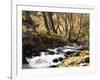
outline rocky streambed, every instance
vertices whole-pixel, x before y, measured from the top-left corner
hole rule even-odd
[[[44,51],[43,49],[43,51],[33,52],[31,57],[25,57],[25,58],[28,63],[29,64],[23,64],[23,69],[39,68],[47,68],[62,67],[78,67],[85,66],[89,66],[90,59],[89,54],[89,50],[87,45],[83,46],[85,45],[70,44],[72,45],[67,45],[59,47],[53,48],[48,48],[48,49]]]

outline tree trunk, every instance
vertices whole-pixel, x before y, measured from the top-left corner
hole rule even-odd
[[[65,22],[65,26],[66,38],[68,34],[68,21],[67,20],[68,16],[66,12],[64,20]]]
[[[45,27],[47,31],[47,34],[50,35],[50,30],[48,21],[47,16],[48,15],[47,12],[43,12],[43,15]]]
[[[57,32],[55,28],[52,16],[52,13],[50,12],[48,12],[49,23],[51,28],[52,28],[53,32],[57,34]]]
[[[79,37],[80,32],[82,27],[82,17],[83,15],[81,13],[80,18],[80,26],[78,31],[77,36],[75,41],[77,41]]]
[[[70,29],[68,35],[68,41],[71,41],[71,32],[73,28],[73,13],[70,13]]]

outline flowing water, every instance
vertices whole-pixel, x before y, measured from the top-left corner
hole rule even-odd
[[[79,54],[83,47],[82,45],[78,45],[74,44],[72,45],[68,45],[61,47],[53,48],[49,48],[45,51],[41,51],[37,53],[32,53],[36,55],[31,56],[33,57],[31,58],[25,57],[27,58],[25,58],[28,63],[29,64],[23,64],[23,69],[27,69],[30,68],[28,69],[33,68],[44,68],[55,67],[59,67],[59,66],[65,58],[66,58],[70,55],[76,54],[74,55],[79,55]]]

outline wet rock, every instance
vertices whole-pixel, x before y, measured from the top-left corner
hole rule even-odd
[[[51,55],[54,55],[56,53],[52,51],[49,51],[50,56]]]
[[[36,57],[37,56],[41,56],[41,53],[37,52],[34,52],[32,56]]]
[[[54,68],[59,66],[57,65],[54,65],[50,66],[50,68]]]
[[[74,52],[74,56],[80,56],[80,52],[76,52],[75,54]]]
[[[74,51],[72,52],[69,51],[64,54],[69,55],[70,55],[74,53]]]
[[[61,61],[64,59],[61,57],[59,57],[58,60]]]
[[[56,63],[59,61],[57,59],[53,59],[53,62]]]
[[[86,57],[84,60],[84,62],[89,63],[90,61],[89,57]]]

